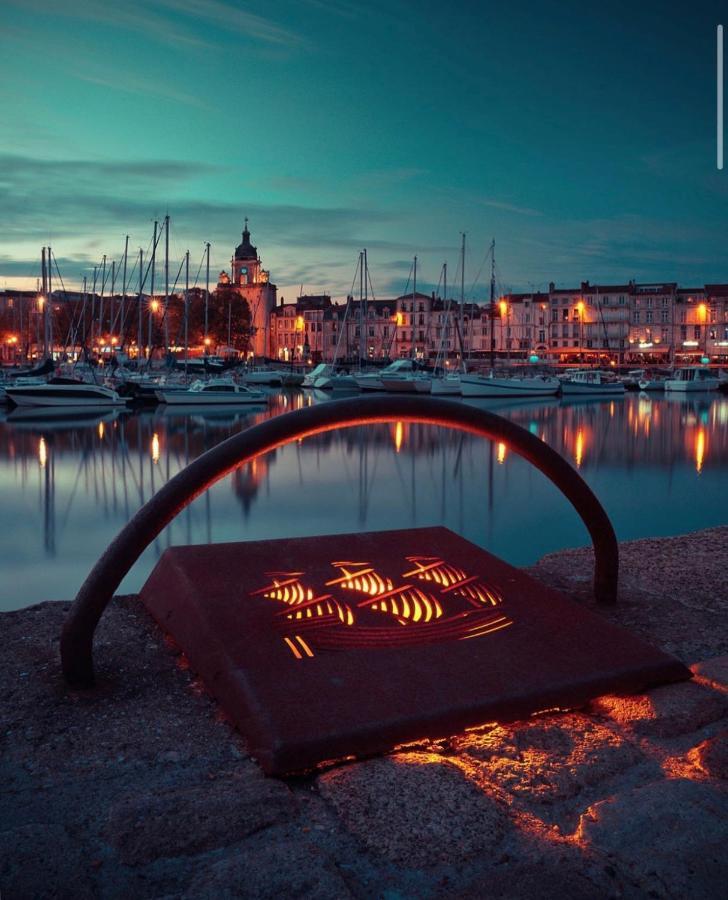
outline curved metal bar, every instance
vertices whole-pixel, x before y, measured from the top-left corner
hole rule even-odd
[[[618,569],[618,543],[608,516],[592,491],[572,466],[552,448],[518,425],[491,412],[448,400],[423,396],[387,395],[335,401],[284,414],[263,422],[229,438],[200,456],[170,480],[137,512],[104,552],[84,582],[66,618],[61,639],[62,668],[67,681],[74,686],[91,686],[94,681],[92,648],[94,631],[107,605],[123,579],[144,550],[172,519],[201,493],[241,464],[291,441],[339,428],[400,420],[455,428],[490,439],[502,441],[546,475],[563,493],[579,513],[590,534],[595,550],[594,592],[598,601],[610,604],[616,602]]]

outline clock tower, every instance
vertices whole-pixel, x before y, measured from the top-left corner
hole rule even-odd
[[[251,337],[250,348],[255,356],[271,356],[270,317],[276,305],[277,287],[270,282],[270,273],[263,269],[256,247],[251,244],[247,216],[242,234],[242,241],[236,248],[231,263],[232,276],[228,287],[248,302],[251,318]]]

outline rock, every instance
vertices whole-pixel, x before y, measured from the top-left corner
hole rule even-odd
[[[591,708],[592,712],[606,716],[638,734],[653,737],[671,737],[696,731],[703,726],[719,719],[728,712],[728,697],[706,686],[691,681],[657,687],[647,694],[623,696],[609,695],[594,701]]]
[[[282,841],[275,844],[243,848],[234,854],[199,873],[183,896],[188,900],[231,900],[235,898],[249,898],[253,900],[277,900],[281,898],[306,898],[310,900],[335,900],[352,896],[343,880],[315,846],[291,841]]]
[[[496,727],[485,733],[467,733],[453,741],[457,751],[482,762],[479,770],[483,783],[495,783],[511,794],[523,805],[542,817],[546,811],[541,808],[575,797],[585,789],[617,774],[644,760],[643,754],[632,743],[609,728],[581,714],[573,713],[538,717],[522,722]]]
[[[354,834],[374,853],[410,867],[426,867],[445,862],[455,863],[495,848],[510,825],[507,807],[494,791],[478,789],[457,765],[434,755],[418,753],[401,753],[390,757],[373,760],[330,771],[318,778],[320,793],[332,803],[347,829]]]
[[[264,778],[253,763],[248,763],[231,773],[197,785],[129,797],[115,804],[110,811],[106,832],[109,840],[117,849],[124,864],[134,866],[147,863],[158,858],[188,855],[236,843],[246,836],[291,816],[294,806],[289,790],[282,783]]]
[[[688,759],[708,776],[719,779],[728,779],[728,729],[724,729],[714,736],[701,743],[688,754]]]
[[[640,884],[645,894],[656,897],[709,898],[724,896],[728,875],[728,855],[725,850],[728,833],[725,814],[728,792],[712,784],[681,779],[667,779],[628,791],[592,806],[582,815],[576,837],[582,842],[614,859],[619,867],[626,867]]]
[[[728,691],[728,656],[721,656],[694,664],[690,667],[698,679],[706,681],[715,689]]]

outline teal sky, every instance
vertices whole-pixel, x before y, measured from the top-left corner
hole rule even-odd
[[[189,247],[195,272],[206,240],[212,241],[213,271],[227,266],[246,214],[265,266],[287,300],[303,289],[344,295],[350,288],[359,250],[366,246],[376,295],[404,290],[414,253],[420,258],[419,287],[436,285],[443,260],[455,281],[461,231],[467,232],[466,291],[477,300],[486,297],[488,272],[481,268],[490,240],[495,237],[500,285],[504,290],[633,278],[697,283],[727,280],[728,175],[715,168],[715,27],[721,20],[721,3],[589,2],[566,0],[449,3],[335,0],[279,0],[275,3],[210,0],[0,0],[3,126],[0,141],[0,287],[36,283],[41,245],[52,244],[66,284],[76,284],[103,256],[119,259],[127,233],[132,253],[149,246],[154,218],[171,214],[172,270]]]

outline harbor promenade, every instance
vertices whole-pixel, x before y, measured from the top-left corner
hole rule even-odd
[[[0,616],[3,644],[0,671],[0,771],[3,815],[0,824],[0,889],[3,897],[114,897],[502,898],[594,897],[715,898],[723,893],[728,873],[726,807],[728,799],[728,580],[726,572],[727,527],[677,537],[623,543],[619,605],[598,611],[690,664],[695,678],[633,697],[602,697],[584,709],[547,712],[507,726],[491,724],[444,740],[423,741],[387,755],[285,780],[266,778],[178,652],[167,642],[134,596],[115,599],[97,636],[98,686],[89,692],[67,690],[60,675],[58,638],[68,603],[50,602]],[[590,605],[591,551],[580,548],[545,557],[529,573]]]

